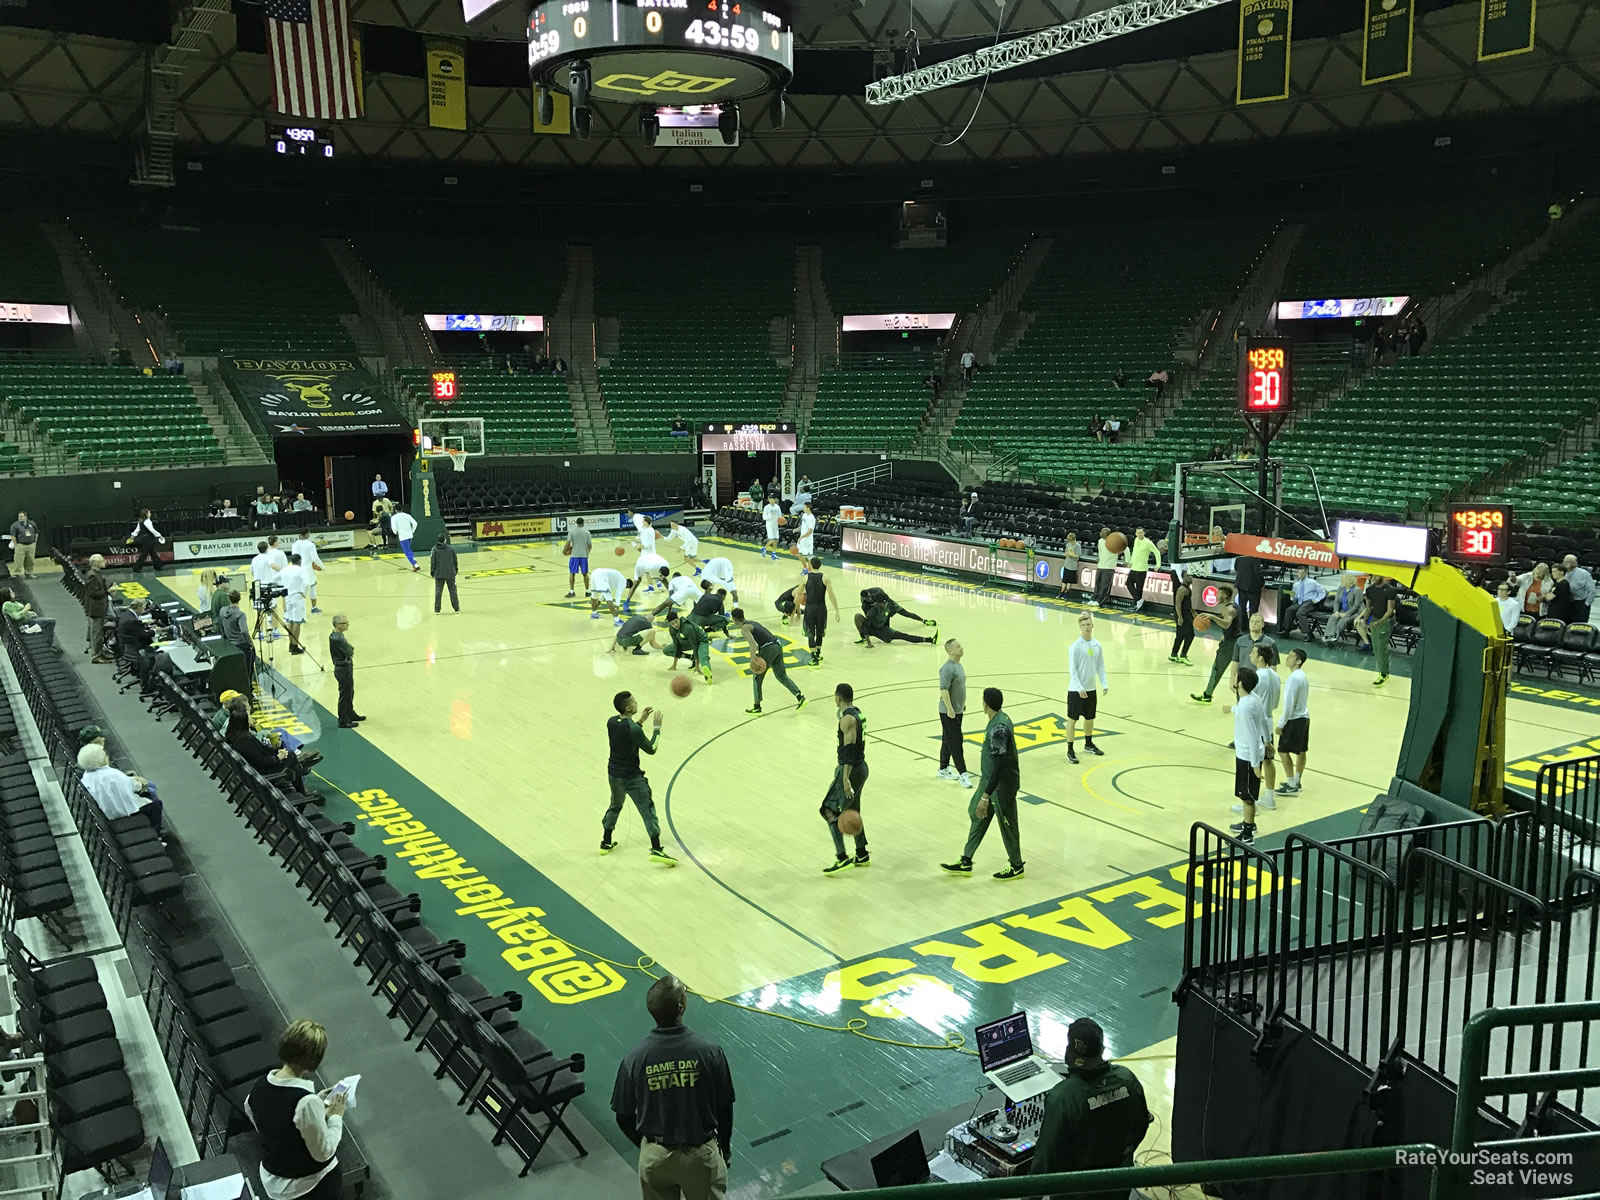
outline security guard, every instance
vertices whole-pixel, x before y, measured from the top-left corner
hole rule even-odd
[[[1126,1068],[1106,1061],[1103,1030],[1093,1019],[1081,1018],[1069,1025],[1066,1061],[1070,1073],[1046,1095],[1042,1126],[1030,1171],[1032,1175],[1133,1166],[1136,1149],[1152,1121],[1140,1081]],[[1087,1194],[1077,1200],[1127,1200],[1125,1190]]]
[[[687,991],[679,979],[668,974],[655,982],[647,994],[646,1005],[657,1025],[619,1064],[611,1104],[620,1129],[640,1150],[638,1166],[642,1200],[662,1200],[680,1196],[685,1200],[724,1200],[730,1156],[734,1090],[726,1057],[718,1044],[693,1032],[683,1024]]]

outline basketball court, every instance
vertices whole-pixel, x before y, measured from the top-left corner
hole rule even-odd
[[[756,1166],[764,1196],[815,1183],[818,1161],[969,1096],[981,1080],[974,1057],[950,1051],[979,1023],[1026,1008],[1042,1052],[1059,1056],[1070,1020],[1088,1014],[1104,1024],[1114,1053],[1142,1058],[1154,1110],[1169,1110],[1164,1042],[1176,1029],[1170,994],[1180,972],[1189,828],[1196,820],[1226,827],[1234,775],[1225,683],[1209,707],[1188,699],[1203,686],[1215,642],[1202,636],[1187,667],[1169,664],[1170,617],[1095,616],[1111,679],[1095,737],[1105,755],[1069,765],[1064,751],[1066,651],[1085,606],[866,568],[827,568],[842,611],[830,621],[824,667],[810,669],[800,628],[782,626],[772,600],[799,577],[797,567],[706,537],[699,553],[731,558],[743,608],[785,640],[791,676],[810,700],[802,712],[781,685],[767,685],[764,715],[754,716],[745,642],[713,640],[713,682],[675,698],[667,658],[611,654],[612,620],[566,598],[568,575],[556,541],[484,545],[461,554],[461,613],[432,613],[433,582],[398,555],[333,557],[318,578],[322,614],[306,625],[311,655],[291,657],[279,640],[265,719],[318,739],[329,814],[358,822],[358,840],[389,856],[390,880],[419,894],[436,932],[468,943],[468,966],[492,987],[526,992],[523,1019],[557,1049],[589,1054],[589,1119],[614,1137],[606,1106],[616,1057],[646,1029],[644,970],[676,972],[697,993],[741,1005],[692,1005],[689,1022],[726,1043],[740,1092],[734,1157]],[[990,878],[1006,862],[994,827],[969,878],[944,875],[937,865],[960,855],[972,792],[937,777],[939,645],[854,645],[859,590],[875,584],[966,646],[968,766],[977,780],[984,687],[1001,687],[1022,750],[1020,824],[1027,876],[1008,883]],[[1388,686],[1374,688],[1370,658],[1311,647],[1311,749],[1303,792],[1259,817],[1264,840],[1299,826],[1325,837],[1354,831],[1362,805],[1389,785],[1406,717],[1410,684],[1403,655]],[[598,853],[611,697],[624,688],[666,714],[658,753],[645,761],[674,869],[651,863],[638,815],[625,807],[613,853]],[[850,682],[864,717],[870,778],[862,799],[872,865],[824,877],[833,847],[817,809],[835,767],[835,683]],[[1539,757],[1585,752],[1600,735],[1600,699],[1556,684],[1514,684],[1507,723],[1509,775],[1528,784]],[[336,612],[349,615],[360,729],[337,729],[325,634]],[[635,552],[599,537],[591,562],[631,572]],[[194,571],[161,580],[192,604]],[[640,590],[635,610],[663,600]]]

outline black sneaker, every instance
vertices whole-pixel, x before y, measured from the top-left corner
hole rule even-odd
[[[761,715],[763,710],[759,704],[757,704],[745,710],[748,714]]]
[[[1086,740],[1084,744],[1086,752],[1098,756],[1103,756],[1104,752],[1096,744],[1091,741]]]
[[[634,647],[631,652],[633,656],[647,656],[647,652],[641,647]]]
[[[1199,703],[1206,704],[1212,703],[1212,697],[1208,694],[1201,693],[1197,694],[1191,694],[1191,699]]]
[[[825,868],[823,873],[831,875],[846,870],[853,868],[856,864],[854,859],[849,857],[838,858],[832,865]]]
[[[652,846],[649,857],[654,861],[670,867],[676,866],[677,860],[673,857],[661,846]]]
[[[802,693],[796,697],[796,707],[797,711],[804,708],[807,702],[806,698]]]
[[[856,854],[853,860],[856,866],[866,866],[870,864],[871,859],[869,851],[863,851]]]
[[[1067,752],[1067,761],[1075,765],[1080,761],[1073,748],[1069,745]]]
[[[971,860],[963,858],[956,862],[939,864],[942,870],[949,873],[971,875],[973,868]]]
[[[811,654],[811,661],[809,665],[814,668],[822,666],[822,655],[820,651],[813,651]]]
[[[599,849],[602,854],[609,853],[617,844],[608,837],[602,839]]]
[[[993,878],[1000,880],[1010,880],[1019,879],[1023,877],[1025,873],[1023,864],[1010,865],[1006,870],[994,873]]]
[[[1246,824],[1237,830],[1235,836],[1238,841],[1245,844],[1253,844],[1255,839],[1256,829],[1255,824]]]

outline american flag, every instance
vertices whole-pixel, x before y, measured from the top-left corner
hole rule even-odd
[[[362,114],[359,81],[355,76],[352,37],[347,0],[266,0],[265,13],[269,51],[272,63],[275,107],[281,113],[301,118],[330,120],[355,118]]]

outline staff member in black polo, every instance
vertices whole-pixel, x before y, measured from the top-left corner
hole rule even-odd
[[[731,1147],[734,1090],[728,1065],[721,1046],[689,1030],[683,1023],[687,994],[682,982],[669,974],[653,983],[645,1002],[657,1025],[619,1064],[611,1104],[620,1129],[640,1150],[638,1166],[642,1200],[724,1200]]]
[[[1033,1175],[1134,1166],[1134,1153],[1152,1121],[1141,1084],[1129,1069],[1106,1061],[1103,1029],[1092,1019],[1080,1018],[1069,1026],[1065,1060],[1070,1073],[1046,1095],[1041,1130],[1029,1173]],[[1083,1194],[1083,1200],[1127,1200],[1125,1190]]]

